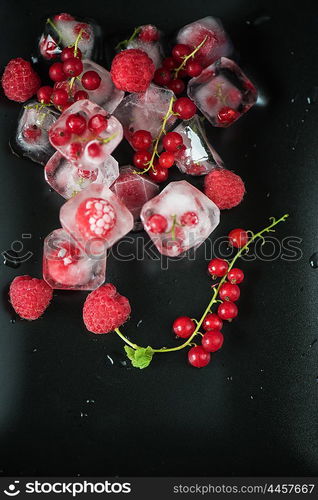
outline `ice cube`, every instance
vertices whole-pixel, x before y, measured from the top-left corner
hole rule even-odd
[[[200,75],[190,80],[188,86],[188,94],[212,125],[219,127],[226,127],[230,125],[251,108],[255,104],[257,97],[257,93],[256,88],[235,62],[227,58],[223,57],[213,64],[204,69]]]
[[[123,138],[123,128],[119,121],[113,115],[109,116],[104,109],[88,100],[81,100],[76,102],[65,111],[51,128],[49,132],[50,143],[66,158],[81,168],[89,170],[94,170],[97,165],[101,165],[117,146]],[[83,133],[80,135],[69,132],[65,125],[69,115],[77,114],[85,118],[86,122],[86,127]],[[101,115],[107,118],[107,128],[99,133],[94,133],[89,130],[87,126],[89,119],[97,114]]]
[[[185,181],[170,182],[167,187],[157,196],[153,198],[144,205],[141,212],[141,219],[145,229],[160,253],[172,257],[176,257],[191,248],[195,248],[202,244],[219,223],[220,212],[217,206],[199,190]],[[155,215],[159,216],[159,225],[157,218],[151,219]]]
[[[102,253],[105,248],[109,248],[117,241],[133,229],[133,216],[123,203],[116,197],[111,190],[102,184],[92,183],[91,185],[69,200],[61,207],[60,214],[60,220],[63,228],[77,241],[87,254],[92,255],[98,255]]]
[[[128,43],[127,49],[138,49],[142,50],[147,53],[152,60],[156,68],[161,67],[164,54],[163,48],[160,40],[161,36],[161,32],[154,26],[150,25],[140,26],[141,31],[138,36]],[[153,38],[155,39],[148,39]]]
[[[158,194],[159,188],[158,184],[150,180],[150,178],[146,175],[140,175],[136,174],[134,168],[129,165],[120,168],[120,174],[114,183],[110,188],[125,205],[133,215],[134,219],[134,230],[138,230],[142,229],[142,225],[140,221],[140,213],[143,205],[149,200]]]
[[[194,49],[196,47],[206,38],[204,45],[199,50],[196,54],[196,59],[205,67],[211,64],[221,57],[230,55],[232,51],[232,44],[219,19],[209,16],[189,24],[180,29],[177,35],[177,43],[185,44]]]
[[[105,185],[107,187],[111,186],[118,176],[119,172],[118,162],[111,155],[107,156],[104,162],[96,167],[95,170],[84,170],[77,167],[66,159],[57,151],[50,159],[45,167],[44,171],[46,180],[51,187],[64,198],[68,199],[74,196],[94,182]]]
[[[106,264],[106,252],[102,255],[97,257],[85,254],[78,244],[73,240],[67,232],[62,229],[56,229],[44,239],[43,268],[43,278],[53,289],[76,290],[94,290],[103,284],[105,280]]]
[[[23,106],[18,122],[16,134],[10,141],[10,145],[14,153],[22,157],[26,157],[37,163],[45,165],[54,152],[54,149],[49,142],[48,131],[50,127],[54,124],[60,115],[54,108],[41,105],[38,101],[33,100]]]
[[[204,130],[197,115],[195,115],[191,120],[184,121],[173,130],[182,136],[184,148],[175,154],[175,162],[180,171],[186,174],[195,176],[208,174],[214,167],[223,167],[223,162],[218,154],[208,141]]]
[[[153,84],[148,87],[146,92],[140,94],[134,93],[127,95],[118,106],[114,114],[123,125],[125,138],[130,142],[132,134],[138,130],[146,130],[150,132],[154,138],[157,136],[162,125],[162,121],[169,108],[170,100],[175,97],[173,92]],[[176,121],[176,117],[172,116],[167,123],[166,131],[170,129]]]

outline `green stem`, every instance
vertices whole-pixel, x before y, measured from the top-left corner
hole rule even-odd
[[[179,67],[174,70],[174,78],[176,79],[180,70],[184,69],[186,64],[189,59],[194,57],[195,55],[201,48],[205,43],[208,37],[206,36],[200,44],[188,55],[184,57],[182,62],[179,66]]]
[[[58,35],[59,37],[58,43],[59,45],[62,40],[63,42],[63,38],[61,33],[57,28],[56,26],[50,18],[47,19],[47,24],[49,24],[52,28]]]
[[[130,37],[129,39],[119,42],[115,48],[115,50],[118,50],[122,48],[126,48],[136,37],[140,32],[141,31],[141,27],[136,27],[138,28],[135,28],[133,33]]]

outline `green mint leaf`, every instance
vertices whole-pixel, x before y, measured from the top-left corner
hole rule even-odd
[[[146,348],[140,348],[136,349],[136,350],[126,345],[124,348],[126,352],[127,356],[130,360],[132,364],[135,368],[143,369],[147,367],[148,367],[152,360],[153,354],[154,354],[153,349],[149,346]]]

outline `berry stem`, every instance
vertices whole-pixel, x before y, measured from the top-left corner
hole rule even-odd
[[[176,79],[180,70],[184,69],[186,64],[189,59],[194,57],[196,53],[200,50],[205,43],[208,37],[206,36],[198,46],[196,46],[194,50],[188,55],[184,57],[182,62],[174,71],[174,78]]]
[[[211,312],[212,305],[218,302],[218,296],[220,288],[225,281],[226,281],[228,272],[232,269],[235,263],[242,254],[249,248],[250,244],[258,238],[263,238],[263,234],[276,231],[272,229],[281,222],[285,222],[289,215],[285,213],[281,218],[277,220],[273,217],[270,218],[271,224],[252,236],[244,246],[240,248],[230,263],[226,275],[224,275],[218,284],[214,288],[212,297],[202,315],[200,319],[195,321],[196,327],[193,333],[184,343],[172,348],[166,348],[152,349],[151,347],[153,353],[161,353],[172,352],[181,350],[190,345],[196,335],[201,335],[200,328],[207,314]],[[122,340],[131,347],[136,350],[142,348],[128,340],[117,327],[114,331],[115,331]]]
[[[57,34],[59,37],[58,43],[59,45],[62,40],[63,42],[63,38],[61,33],[57,28],[53,21],[49,18],[47,20],[47,25],[48,23]]]
[[[124,40],[120,42],[116,45],[115,50],[119,50],[124,49],[128,46],[131,41],[133,41],[140,32],[141,31],[141,27],[136,27],[138,28],[135,28],[133,33],[132,34],[129,39]]]

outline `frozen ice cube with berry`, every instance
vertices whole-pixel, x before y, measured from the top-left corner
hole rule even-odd
[[[86,99],[75,102],[65,111],[51,128],[49,132],[50,143],[66,158],[82,168],[89,170],[94,170],[97,165],[101,165],[117,146],[123,138],[123,129],[118,119],[111,115],[108,115],[104,109]]]
[[[176,257],[191,248],[195,248],[202,244],[219,223],[220,212],[217,206],[199,190],[184,180],[169,183],[167,187],[157,196],[153,198],[144,205],[141,212],[141,219],[145,229],[160,253],[172,257]]]
[[[139,32],[137,36],[127,44],[127,49],[138,49],[142,50],[147,53],[152,60],[156,68],[158,68],[161,66],[164,55],[163,47],[160,41],[161,36],[161,32],[153,25],[143,25],[139,27]]]
[[[60,219],[62,226],[80,245],[88,255],[98,255],[132,230],[133,226],[133,217],[131,213],[113,192],[103,184],[92,183],[89,187],[70,199],[61,207],[60,214]]]
[[[151,84],[145,92],[140,94],[134,93],[127,95],[118,106],[114,114],[123,126],[125,138],[131,143],[131,139],[134,132],[140,130],[145,130],[151,133],[154,138],[157,136],[162,125],[162,121],[169,108],[171,98],[175,97],[173,92],[153,84]],[[171,116],[168,120],[166,130],[170,129],[176,121],[176,116]]]
[[[158,194],[159,186],[146,175],[140,175],[136,174],[134,168],[128,165],[120,168],[120,173],[118,177],[110,188],[125,205],[133,215],[134,219],[134,230],[139,230],[143,227],[140,221],[140,213],[142,208],[145,203]]]
[[[243,72],[235,62],[227,58],[223,57],[213,64],[203,70],[199,76],[191,79],[188,85],[188,94],[212,125],[219,127],[226,127],[232,124],[252,107],[255,103],[257,99],[257,92],[255,86]]]
[[[42,106],[36,101],[32,100],[23,107],[19,118],[17,130],[15,135],[10,141],[10,146],[15,153],[22,157],[26,157],[37,163],[45,165],[54,152],[54,149],[51,145],[49,140],[48,131],[56,121],[60,115],[54,108]]]
[[[76,290],[94,290],[103,284],[105,280],[106,264],[106,250],[102,256],[88,256],[64,229],[57,229],[48,235],[44,241],[43,266],[43,278],[53,289]]]
[[[203,45],[196,54],[195,59],[204,67],[205,67],[211,64],[221,57],[230,55],[232,51],[232,45],[230,40],[222,25],[221,21],[215,18],[209,16],[191,23],[180,29],[177,35],[177,43],[187,45],[191,48],[194,49],[205,40]]]
[[[197,115],[195,115],[191,120],[181,122],[173,131],[181,135],[184,144],[175,152],[175,163],[181,172],[186,174],[196,176],[208,174],[214,167],[223,167],[223,163],[219,155],[211,145],[207,138],[204,130]]]
[[[111,186],[118,176],[119,172],[118,162],[111,155],[107,156],[103,163],[101,165],[97,165],[94,170],[87,170],[79,168],[65,158],[57,151],[50,159],[46,165],[44,170],[45,178],[49,185],[66,200],[74,196],[94,182],[105,185],[107,187]]]

